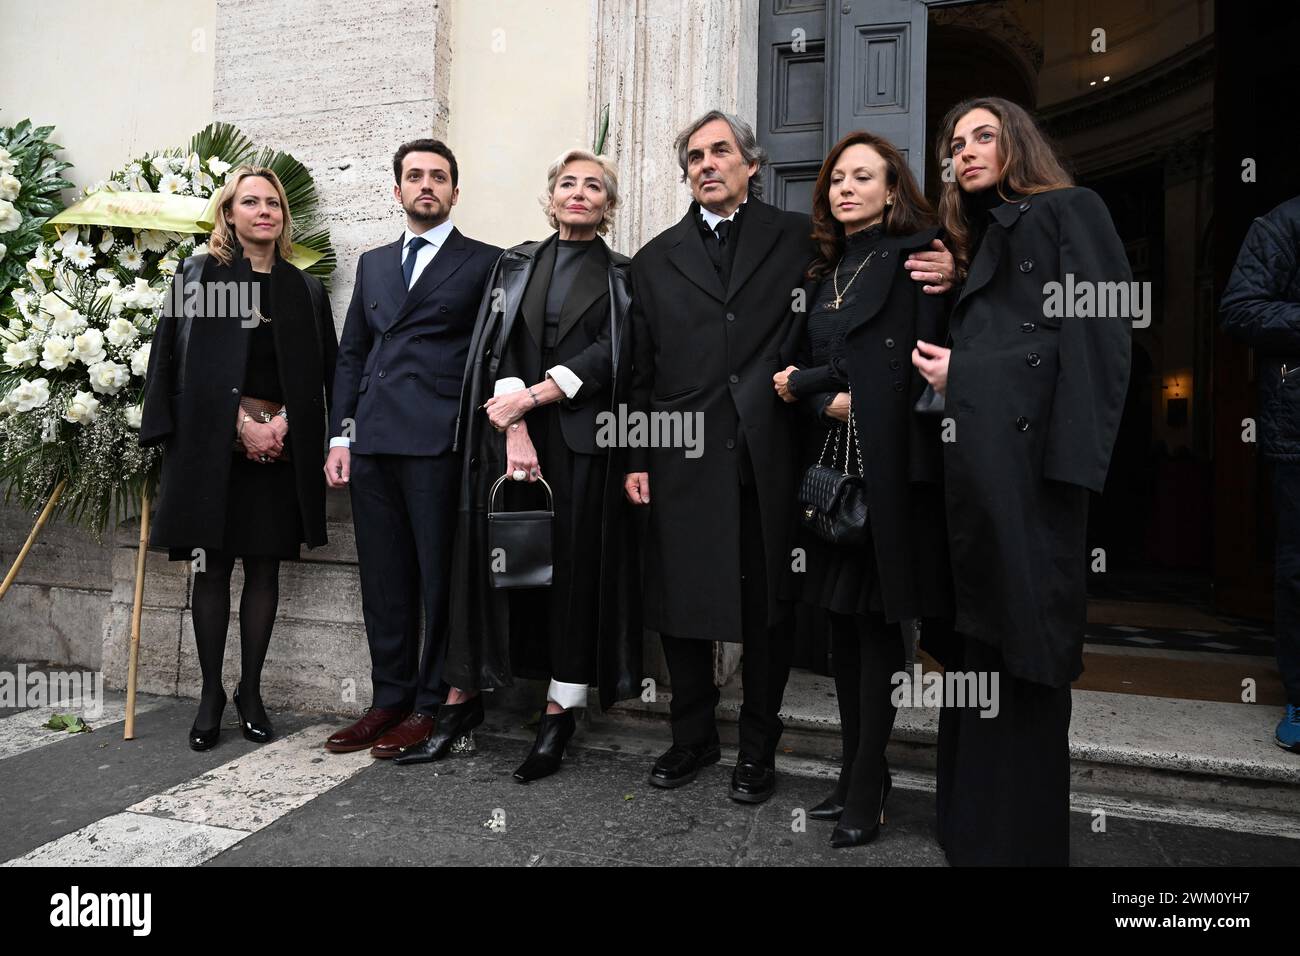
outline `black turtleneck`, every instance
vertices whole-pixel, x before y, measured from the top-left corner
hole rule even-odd
[[[800,355],[799,370],[790,375],[791,387],[800,398],[821,392],[849,391],[849,383],[842,359],[844,334],[861,303],[859,294],[867,272],[876,267],[875,257],[864,266],[864,261],[873,253],[884,233],[882,225],[878,224],[848,236],[845,241],[842,260],[822,278],[810,307],[804,344]],[[835,277],[838,272],[839,289],[843,296],[839,310],[831,308],[835,295]],[[860,265],[862,270],[853,278]]]

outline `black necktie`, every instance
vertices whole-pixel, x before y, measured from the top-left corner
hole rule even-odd
[[[721,220],[714,226],[714,233],[720,247],[725,247],[732,224],[731,220]]]
[[[427,240],[421,236],[413,236],[407,244],[407,254],[403,266],[403,271],[406,287],[410,289],[418,252],[423,246],[429,244]]]

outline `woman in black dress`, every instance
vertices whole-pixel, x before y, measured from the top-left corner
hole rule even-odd
[[[938,421],[913,411],[925,384],[906,358],[915,340],[943,336],[947,298],[928,294],[905,273],[908,252],[927,248],[937,235],[933,214],[896,147],[871,133],[855,132],[838,142],[824,161],[813,194],[813,238],[820,252],[808,269],[807,317],[798,364],[774,376],[775,387],[785,401],[798,401],[810,417],[809,464],[825,448],[839,470],[862,475],[868,504],[868,540],[858,545],[825,542],[805,529],[799,542],[806,563],[791,575],[795,597],[828,613],[843,744],[842,770],[834,792],[808,814],[817,819],[838,820],[830,842],[835,847],[862,845],[876,838],[891,784],[885,753],[897,710],[891,695],[911,653],[912,619],[945,619],[952,611],[942,516],[941,461]]]
[[[551,678],[534,747],[513,776],[523,784],[556,772],[576,725],[573,709],[586,706],[589,685],[598,684],[604,706],[638,692],[639,646],[619,607],[628,589],[615,586],[626,557],[621,540],[622,506],[613,443],[600,440],[599,417],[613,407],[624,389],[629,296],[628,259],[609,249],[599,235],[608,230],[617,201],[617,176],[610,161],[584,150],[570,150],[550,166],[543,202],[556,233],[546,240],[512,247],[502,255],[488,283],[470,350],[458,440],[465,462],[452,588],[448,651],[443,675],[452,688],[437,718],[430,759],[444,756],[452,741],[483,720],[480,690],[510,684],[515,671]],[[548,588],[504,590],[491,587],[485,511],[545,508],[542,479],[554,493],[553,580]],[[502,498],[491,505],[489,489],[502,474],[508,477]]]
[[[1111,312],[1101,291],[1131,280],[1127,256],[1104,204],[1094,191],[1077,188],[1028,112],[1007,100],[991,97],[961,103],[944,118],[938,156],[956,175],[942,186],[940,217],[967,276],[951,318],[951,348],[930,337],[918,343],[911,360],[943,399],[957,440],[944,443],[946,501],[956,605],[955,639],[937,654],[946,671],[974,673],[997,694],[997,710],[992,714],[946,701],[940,715],[937,775],[939,839],[953,865],[1067,865],[1069,861],[1069,761],[1070,683],[1080,675],[1086,611],[1086,535],[1089,492],[1102,492],[1126,394],[1133,315]],[[1091,306],[1061,305],[1063,286],[1090,297]]]
[[[325,544],[323,469],[326,412],[337,342],[328,301],[320,281],[291,265],[291,218],[281,183],[269,168],[242,167],[231,172],[219,198],[219,213],[206,254],[188,258],[176,274],[172,292],[152,342],[140,435],[141,444],[165,443],[160,495],[152,527],[151,545],[168,548],[170,559],[193,561],[192,617],[203,684],[199,709],[188,739],[193,750],[206,750],[217,742],[226,699],[221,675],[230,610],[230,580],[235,559],[243,559],[244,583],[240,604],[241,675],[234,699],[244,737],[262,743],[274,735],[260,695],[260,679],[277,610],[279,561],[298,559],[301,542],[313,547]]]

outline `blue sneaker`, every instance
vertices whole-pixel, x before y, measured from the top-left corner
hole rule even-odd
[[[1288,704],[1286,716],[1279,723],[1275,732],[1275,740],[1278,745],[1292,752],[1300,753],[1300,705]]]

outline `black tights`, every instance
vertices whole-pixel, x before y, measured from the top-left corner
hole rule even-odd
[[[900,628],[879,619],[831,613],[831,624],[833,665],[842,730],[843,764],[835,794],[846,806],[839,822],[842,827],[868,829],[875,825],[885,777],[888,771],[885,753],[896,715],[896,709],[892,703],[893,675],[904,668],[905,658]]]
[[[206,570],[195,573],[192,600],[192,617],[203,684],[199,710],[195,725],[201,730],[213,728],[219,721],[225,701],[222,673],[230,611],[230,583],[235,557],[210,551],[206,557]],[[244,584],[240,602],[241,665],[240,702],[246,717],[253,722],[267,723],[267,716],[260,697],[260,679],[278,606],[279,558],[243,556]]]

